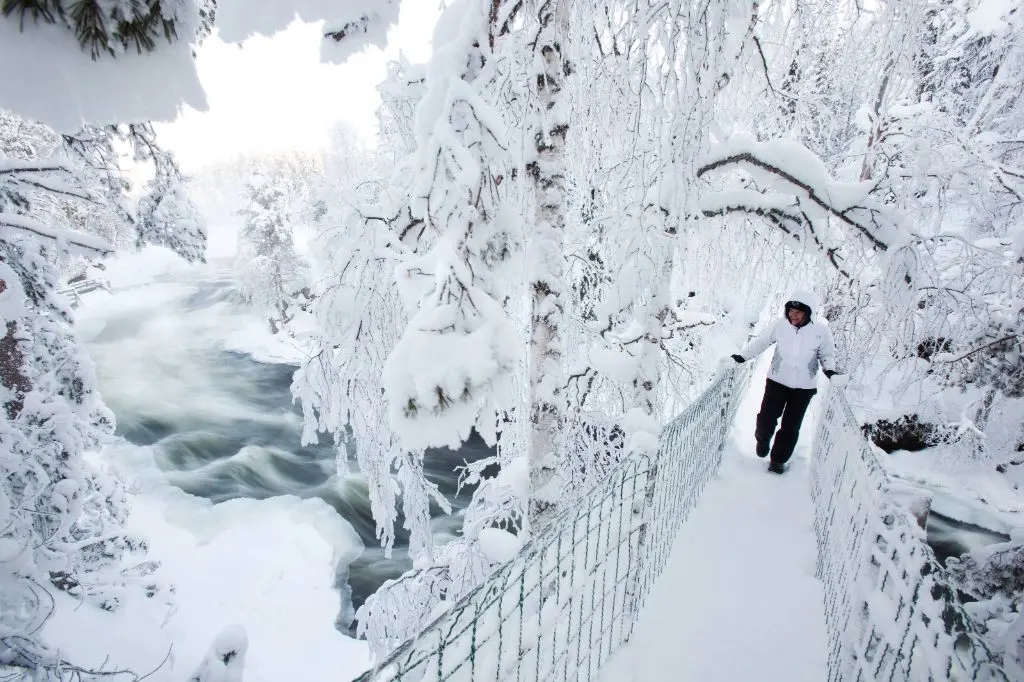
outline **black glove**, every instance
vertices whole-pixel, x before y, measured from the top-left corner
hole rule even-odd
[[[824,373],[828,379],[830,379],[835,375],[838,373],[832,370],[824,370]]]
[[[737,354],[734,354],[730,356],[735,362],[739,363],[743,363],[745,360],[743,357]]]

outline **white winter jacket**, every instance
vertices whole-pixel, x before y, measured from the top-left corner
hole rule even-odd
[[[776,322],[740,351],[739,355],[748,360],[757,357],[774,342],[776,347],[768,375],[770,379],[791,388],[811,389],[816,387],[816,375],[819,365],[825,370],[835,371],[835,349],[832,334],[826,325],[814,322],[813,317],[799,329],[784,318]],[[815,312],[816,301],[809,295],[799,291],[792,299],[805,304]]]

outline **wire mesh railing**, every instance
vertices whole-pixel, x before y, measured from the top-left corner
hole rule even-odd
[[[818,553],[818,576],[825,586],[825,611],[828,640],[828,681],[833,682],[971,680],[1009,682],[1001,661],[980,636],[926,542],[925,532],[909,508],[903,504],[882,464],[861,433],[849,405],[841,391],[829,391],[819,424],[811,468]]]
[[[402,645],[376,668],[363,675],[357,682],[394,682],[587,681],[596,679],[604,663],[631,636],[636,616],[656,578],[667,562],[676,534],[719,467],[728,430],[749,377],[749,367],[725,370],[689,408],[664,428],[658,457],[632,456],[615,465],[608,474],[575,508],[567,509],[486,582],[449,607],[418,636]]]

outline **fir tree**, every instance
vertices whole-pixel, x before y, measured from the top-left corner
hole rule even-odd
[[[278,333],[291,318],[289,308],[293,300],[306,286],[306,266],[294,247],[291,227],[286,224],[286,194],[279,184],[258,175],[245,189],[248,205],[239,212],[245,222],[239,237],[239,253],[236,267],[242,296],[260,314],[267,318],[272,332]]]

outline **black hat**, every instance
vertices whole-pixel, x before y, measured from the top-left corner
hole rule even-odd
[[[793,310],[799,310],[805,313],[808,318],[810,318],[812,311],[809,306],[802,302],[794,300],[791,300],[786,302],[784,307],[786,312]]]

